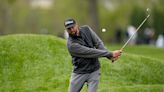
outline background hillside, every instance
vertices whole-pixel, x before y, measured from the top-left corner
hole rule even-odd
[[[54,36],[48,35],[37,35],[27,34],[25,35],[21,34],[19,35],[15,35],[1,36],[0,39],[0,91],[3,92],[67,92],[69,81],[70,75],[72,68],[71,61],[71,57],[70,57],[66,47],[66,41],[60,38]],[[128,46],[124,51],[123,55],[117,62],[113,63],[105,58],[101,58],[101,77],[98,92],[164,92],[164,60],[163,62],[164,49],[161,49],[148,46]],[[108,50],[112,50],[120,48],[122,46],[117,46],[109,45]],[[81,92],[87,92],[85,86]]]

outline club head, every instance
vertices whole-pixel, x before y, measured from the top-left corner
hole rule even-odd
[[[150,16],[150,12],[151,12],[150,8],[147,8],[146,11],[147,16],[149,17]]]

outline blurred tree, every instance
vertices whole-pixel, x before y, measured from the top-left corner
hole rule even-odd
[[[5,0],[10,4],[12,4],[16,2],[16,0]]]
[[[164,12],[164,7],[158,7],[160,6],[154,8],[153,17],[153,27],[155,30],[156,36],[155,34],[156,39],[158,35],[164,33],[163,24],[164,26],[164,14],[163,10]]]
[[[89,23],[92,27],[94,31],[95,30],[98,34],[100,29],[99,26],[99,18],[98,14],[99,16],[98,7],[98,0],[88,0],[88,12],[89,16],[88,17]]]
[[[7,2],[4,0],[2,0],[0,4],[0,34],[5,34],[6,29],[7,30],[9,22],[9,10]]]

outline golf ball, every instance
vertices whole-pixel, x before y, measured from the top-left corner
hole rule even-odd
[[[103,27],[102,32],[106,32],[106,29],[104,28]]]

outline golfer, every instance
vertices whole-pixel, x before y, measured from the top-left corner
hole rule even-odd
[[[121,54],[122,51],[121,50],[109,51],[104,47],[103,43],[93,30],[88,26],[86,25],[79,27],[75,20],[70,18],[65,20],[64,25],[69,35],[69,37],[67,41],[67,45],[68,49],[69,52],[72,57],[73,70],[71,76],[69,87],[69,92],[80,92],[85,82],[87,83],[88,88],[88,92],[96,92],[98,85],[100,74],[100,64],[98,58],[101,57],[106,57],[106,58],[114,60],[114,61],[118,59]]]

